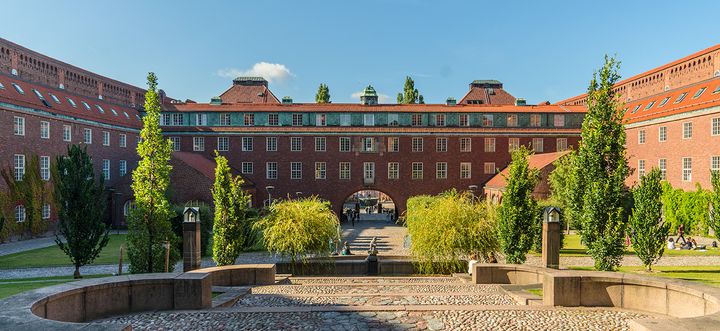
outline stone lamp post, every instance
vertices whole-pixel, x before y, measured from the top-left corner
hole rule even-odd
[[[183,226],[183,271],[186,272],[200,268],[201,256],[201,250],[200,216],[199,207],[185,207],[183,214],[184,219]]]
[[[557,207],[546,207],[543,211],[542,245],[542,262],[544,266],[548,268],[559,269],[560,234],[561,229],[560,226],[560,209]]]

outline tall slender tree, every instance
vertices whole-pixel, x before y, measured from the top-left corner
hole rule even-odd
[[[663,192],[661,184],[661,173],[657,168],[653,168],[649,173],[641,178],[641,182],[633,191],[634,204],[629,222],[632,234],[631,238],[632,246],[637,255],[646,267],[648,271],[652,271],[652,265],[656,263],[662,256],[664,251],[666,238],[669,230],[669,223],[662,221],[662,207],[661,196]]]
[[[148,89],[145,96],[145,115],[143,119],[143,128],[140,133],[141,139],[137,149],[140,160],[138,166],[132,173],[133,181],[132,185],[136,207],[130,214],[128,232],[128,256],[131,262],[131,272],[158,272],[164,270],[165,245],[168,241],[171,252],[171,267],[179,255],[173,244],[177,239],[172,231],[170,221],[172,214],[172,209],[166,196],[171,168],[169,164],[172,148],[172,142],[168,139],[164,139],[159,124],[161,107],[157,92],[157,77],[152,72],[147,75]]]
[[[81,148],[76,145],[68,146],[67,155],[60,155],[56,157],[53,173],[55,193],[55,200],[59,217],[58,228],[55,241],[63,252],[69,256],[71,261],[75,267],[74,278],[81,278],[80,267],[93,262],[107,244],[109,240],[109,228],[103,221],[106,209],[106,197],[103,176],[96,180],[92,162],[85,147]]]
[[[330,94],[329,87],[325,84],[321,83],[319,87],[315,97],[316,103],[330,103]]]
[[[235,260],[242,251],[247,241],[245,237],[248,224],[248,208],[250,197],[242,188],[244,181],[240,176],[233,176],[226,157],[216,154],[215,181],[212,190],[215,208],[213,231],[213,258],[219,266],[234,264]]]
[[[414,82],[412,78],[406,75],[406,80],[404,86],[403,93],[398,93],[397,100],[398,104],[424,104],[424,98],[415,87]]]
[[[588,90],[588,109],[582,125],[581,141],[575,161],[572,190],[576,195],[570,207],[575,215],[580,215],[581,228],[580,232],[583,243],[587,245],[589,254],[593,257],[596,270],[613,270],[620,264],[624,251],[623,239],[625,234],[626,222],[625,202],[628,194],[624,183],[629,173],[625,145],[626,137],[622,121],[624,111],[618,106],[613,87],[620,77],[618,73],[619,63],[613,58],[606,56],[604,66],[594,74]]]
[[[530,167],[528,159],[530,151],[523,146],[512,152],[512,161],[509,168],[506,187],[498,213],[498,229],[500,241],[500,247],[508,263],[520,264],[525,262],[527,252],[532,248],[535,238],[532,229],[536,226],[537,212],[537,203],[532,194],[539,180],[539,171]]]
[[[716,171],[711,171],[711,177],[712,191],[709,193],[710,207],[709,227],[714,231],[716,237],[720,240],[720,171],[714,170]]]

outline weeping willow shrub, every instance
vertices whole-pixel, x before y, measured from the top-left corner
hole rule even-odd
[[[262,232],[263,241],[266,249],[270,252],[279,255],[283,258],[289,258],[293,266],[299,261],[305,263],[310,256],[328,256],[330,252],[330,239],[337,240],[338,236],[337,229],[340,221],[332,210],[328,201],[322,200],[315,196],[305,198],[285,200],[272,204],[267,215],[254,224],[253,228]]]
[[[494,208],[491,204],[484,202],[474,202],[472,195],[468,192],[458,192],[454,189],[436,196],[420,195],[408,199],[405,217],[408,230],[411,240],[410,250],[416,261],[417,268],[420,273],[441,274],[463,271],[465,263],[459,259],[472,254],[485,258],[495,254],[499,248],[496,232],[496,213]]]

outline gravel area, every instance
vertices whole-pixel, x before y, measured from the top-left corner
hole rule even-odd
[[[701,266],[720,265],[720,256],[664,256],[658,261],[657,266]],[[560,256],[560,265],[562,269],[571,266],[592,266],[595,264],[590,256],[576,257],[566,257]],[[625,255],[622,261],[622,266],[642,266],[643,264],[637,256],[631,255]],[[526,264],[530,265],[539,266],[541,265],[541,257],[529,255],[527,257]]]
[[[378,277],[374,278],[366,277],[345,277],[341,278],[329,277],[324,277],[322,278],[291,278],[290,280],[291,284],[394,284],[401,283],[405,284],[412,283],[461,283],[459,279],[450,277]]]
[[[319,295],[338,294],[360,295],[365,294],[399,294],[410,293],[414,294],[437,293],[478,293],[482,294],[503,293],[499,285],[491,284],[469,285],[447,285],[433,284],[431,285],[365,285],[361,286],[345,285],[323,285],[319,286],[305,285],[272,285],[255,287],[251,289],[251,294],[279,294],[296,295],[315,294]]]
[[[349,306],[378,306],[401,305],[517,305],[516,301],[508,295],[500,293],[496,294],[458,295],[419,295],[397,296],[334,296],[330,297],[326,296],[287,296],[267,294],[254,295],[247,295],[237,302],[235,306],[242,307],[266,307],[319,306],[332,306],[336,305]]]

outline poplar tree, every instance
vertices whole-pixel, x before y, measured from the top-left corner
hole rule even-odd
[[[574,215],[579,215],[581,226],[580,232],[582,241],[588,248],[588,252],[594,260],[595,269],[609,271],[619,266],[624,252],[624,237],[626,225],[624,204],[626,199],[625,180],[629,173],[625,146],[626,136],[622,122],[624,111],[618,106],[613,88],[614,83],[618,81],[620,77],[618,73],[619,63],[613,58],[606,56],[604,66],[595,73],[588,89],[588,109],[582,125],[581,141],[575,161],[572,188],[576,198],[572,199],[570,207]]]
[[[711,177],[712,191],[709,193],[710,207],[709,227],[714,231],[716,237],[720,240],[720,171],[714,170],[716,171],[711,171]]]
[[[397,100],[397,104],[424,104],[424,98],[414,86],[414,82],[410,76],[406,76],[406,80],[404,86],[403,93],[398,93]]]
[[[652,265],[656,263],[662,257],[665,247],[666,238],[669,230],[669,223],[662,221],[662,206],[661,197],[663,190],[661,184],[661,173],[657,168],[653,168],[649,173],[641,178],[641,182],[633,191],[634,204],[629,221],[629,225],[632,230],[631,240],[633,249],[648,271],[651,271]]]
[[[59,220],[55,241],[62,251],[67,254],[75,267],[74,278],[81,278],[80,267],[93,262],[107,244],[109,240],[109,228],[103,221],[106,209],[106,198],[103,176],[96,180],[91,159],[87,152],[85,147],[81,148],[76,145],[68,146],[67,155],[57,155],[53,169],[55,197]],[[64,236],[64,242],[59,236]]]
[[[212,190],[215,208],[213,231],[213,258],[219,266],[232,265],[243,249],[247,240],[246,235],[248,224],[248,208],[250,197],[242,188],[244,182],[241,177],[232,175],[227,159],[216,152],[216,158],[215,181]]]
[[[315,97],[316,103],[330,103],[330,94],[329,87],[325,84],[321,83],[319,87]]]
[[[140,133],[141,140],[138,144],[137,151],[140,158],[138,166],[133,172],[132,176],[133,180],[132,186],[136,207],[129,215],[128,234],[128,254],[131,264],[130,270],[134,273],[145,272],[150,273],[164,271],[164,266],[166,243],[170,245],[170,270],[174,265],[174,261],[180,256],[174,244],[177,239],[171,228],[170,218],[174,215],[166,195],[171,168],[169,164],[172,148],[172,142],[168,139],[164,139],[159,124],[161,107],[157,92],[157,78],[152,72],[147,75],[148,89],[145,96],[145,115],[143,119],[143,127]]]
[[[537,203],[532,194],[539,180],[539,170],[530,168],[528,160],[530,152],[526,147],[522,146],[512,152],[512,161],[508,167],[508,175],[506,179],[506,187],[498,213],[498,229],[501,250],[506,257],[507,263],[516,264],[524,264],[528,251],[532,248],[535,238],[532,229],[536,226],[537,214]]]

